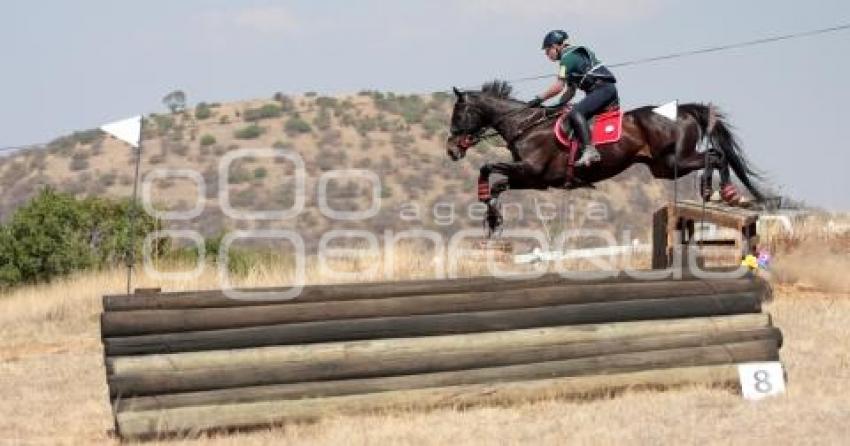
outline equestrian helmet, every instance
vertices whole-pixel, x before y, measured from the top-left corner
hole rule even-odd
[[[567,32],[562,30],[553,30],[548,32],[544,38],[541,50],[542,49],[546,49],[553,45],[561,44],[568,40],[569,37]]]

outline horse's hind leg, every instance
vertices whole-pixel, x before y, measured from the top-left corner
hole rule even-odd
[[[704,202],[705,201],[710,201],[711,197],[713,193],[713,179],[715,168],[710,163],[704,169],[700,179],[700,194]]]
[[[705,157],[705,164],[701,179],[701,195],[704,201],[710,201],[714,193],[714,171],[720,171],[721,179],[721,185],[724,178],[728,180],[729,172],[728,163],[726,163],[722,153],[714,149],[710,149],[702,155]]]
[[[737,188],[731,181],[731,173],[728,160],[721,154],[718,163],[718,169],[720,173],[720,195],[723,201],[731,205],[740,205],[744,206],[748,204],[740,194]]]
[[[693,122],[682,127],[678,133],[676,141],[665,147],[647,163],[654,177],[661,179],[673,179],[683,177],[689,173],[703,168],[705,164],[703,154],[696,151],[700,135],[698,126]]]

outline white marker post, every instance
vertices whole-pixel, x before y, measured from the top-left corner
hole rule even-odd
[[[757,363],[743,363],[738,366],[739,376],[743,398],[750,400],[759,400],[769,396],[781,394],[785,392],[785,375],[781,362],[759,362]]]
[[[653,112],[662,116],[674,122],[678,119],[678,100],[674,100],[663,105],[653,108]],[[678,216],[678,153],[676,148],[674,145],[674,161],[673,168],[674,172],[673,193],[673,201],[674,211]]]
[[[141,115],[123,120],[110,123],[102,126],[101,130],[130,145],[136,149],[135,170],[135,174],[133,186],[133,196],[128,216],[129,224],[129,245],[127,261],[127,294],[130,294],[131,290],[132,270],[135,264],[135,226],[138,198],[138,189],[140,165],[142,148],[142,129],[143,117]]]

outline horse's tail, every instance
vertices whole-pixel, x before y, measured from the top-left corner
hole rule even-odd
[[[705,137],[709,138],[710,145],[721,151],[728,161],[734,172],[741,182],[749,191],[757,201],[761,202],[765,201],[765,196],[755,184],[753,180],[762,180],[762,175],[754,169],[742,150],[739,140],[732,130],[732,126],[727,122],[725,116],[716,107],[699,104],[682,104],[680,109],[694,117],[698,122]],[[710,133],[706,134],[712,126]]]

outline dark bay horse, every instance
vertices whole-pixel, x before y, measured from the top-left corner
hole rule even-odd
[[[523,102],[511,98],[512,87],[506,82],[494,81],[484,85],[481,91],[455,91],[456,99],[451,120],[450,134],[446,143],[448,156],[455,161],[462,159],[470,148],[480,141],[488,129],[493,129],[505,140],[512,156],[512,162],[489,162],[480,167],[479,196],[488,206],[487,221],[491,233],[502,225],[498,202],[499,195],[509,189],[544,189],[553,188],[569,189],[582,185],[589,185],[616,176],[634,163],[646,164],[655,178],[672,179],[705,168],[702,184],[703,196],[711,195],[713,170],[719,170],[724,199],[736,200],[737,194],[730,180],[729,166],[757,201],[764,201],[764,197],[752,180],[760,177],[750,168],[737,140],[723,116],[712,108],[701,104],[679,104],[678,118],[674,121],[655,113],[652,106],[638,108],[624,113],[622,138],[616,143],[600,145],[601,161],[590,166],[574,168],[574,178],[569,178],[568,153],[555,138],[552,130],[556,112],[546,108],[530,108]],[[705,153],[698,151],[698,144],[706,138],[709,144]]]

